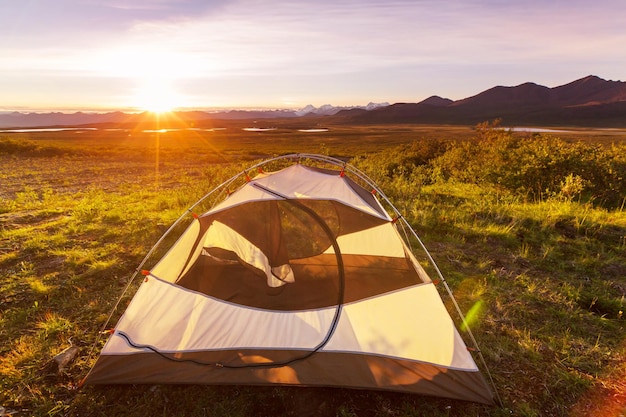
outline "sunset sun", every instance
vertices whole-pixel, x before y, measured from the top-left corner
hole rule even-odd
[[[182,105],[182,98],[180,94],[176,92],[171,83],[163,79],[153,79],[142,82],[135,92],[133,105],[140,109],[156,113],[160,113],[169,112],[174,110]]]

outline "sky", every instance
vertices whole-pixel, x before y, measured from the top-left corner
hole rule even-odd
[[[472,96],[497,85],[514,86],[528,81],[553,88],[593,74],[608,80],[626,80],[626,0],[164,0],[0,0],[0,111],[82,111],[241,108],[301,108],[309,105],[361,106],[371,102],[419,102],[433,95],[456,100]]]

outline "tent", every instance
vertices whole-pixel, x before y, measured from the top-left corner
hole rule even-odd
[[[297,154],[274,158],[252,168],[259,168],[282,163],[287,167],[249,177],[250,170],[240,173],[208,194],[223,192],[227,197],[194,218],[179,238],[149,271],[143,270],[144,279],[83,383],[90,384],[141,384],[298,385],[398,391],[494,404],[494,396],[454,324],[433,281],[410,248],[410,240],[422,242],[372,181],[357,169],[337,159],[316,155]],[[225,191],[243,177],[242,184],[233,192]]]

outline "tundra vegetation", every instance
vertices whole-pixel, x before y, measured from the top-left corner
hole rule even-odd
[[[474,127],[375,126],[330,128],[327,132],[305,133],[283,126],[273,131],[255,133],[236,130],[151,132],[124,130],[0,133],[0,406],[3,413],[19,416],[135,416],[158,415],[211,416],[295,416],[308,415],[365,416],[548,416],[616,416],[626,412],[626,211],[626,134],[587,132],[561,135],[516,133],[487,122]],[[133,385],[75,388],[91,366],[106,338],[98,333],[138,264],[172,222],[207,191],[260,158],[294,152],[322,153],[345,159],[375,180],[418,232],[448,281],[473,330],[503,402],[503,408],[414,395],[329,388]],[[132,282],[108,326],[113,326],[138,284]],[[54,356],[74,346],[78,353],[69,363],[58,364]]]

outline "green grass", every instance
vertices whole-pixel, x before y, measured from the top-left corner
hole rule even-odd
[[[0,137],[0,405],[21,415],[46,416],[174,415],[197,416],[295,416],[308,414],[346,416],[508,416],[585,415],[616,416],[626,408],[626,337],[624,313],[626,290],[626,211],[618,205],[609,207],[591,199],[553,194],[536,199],[493,183],[442,177],[437,165],[451,144],[476,137],[475,129],[414,126],[335,127],[323,134],[298,134],[286,128],[272,133],[255,134],[229,131],[151,135],[139,132],[31,133]],[[292,152],[319,152],[347,158],[374,178],[418,232],[443,272],[469,322],[504,401],[505,409],[421,396],[338,389],[206,386],[114,386],[74,388],[88,371],[105,339],[97,334],[137,265],[170,224],[202,195],[256,159]],[[60,374],[50,371],[50,360],[71,345],[81,348],[78,357]],[[582,132],[578,140],[610,147],[602,133]],[[136,285],[132,285],[109,326],[120,316]],[[567,157],[567,145],[559,144],[560,152]],[[446,295],[442,296],[457,321]],[[446,168],[456,162],[448,157]]]

